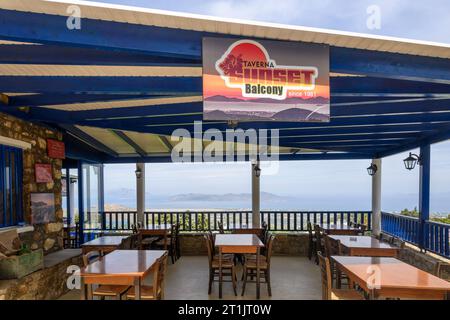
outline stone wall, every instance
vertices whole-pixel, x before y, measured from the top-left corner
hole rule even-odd
[[[0,135],[10,138],[30,143],[31,149],[24,150],[23,157],[23,211],[25,222],[31,224],[31,215],[30,194],[36,192],[55,193],[55,203],[56,221],[46,224],[34,225],[34,231],[20,234],[21,240],[33,249],[43,248],[45,254],[56,251],[63,248],[63,213],[61,204],[62,200],[61,189],[61,178],[62,160],[56,159],[52,159],[47,156],[47,138],[58,140],[62,141],[62,133],[0,113]],[[53,175],[53,183],[36,183],[35,176],[35,163],[46,163],[52,165]]]
[[[0,300],[51,300],[56,299],[69,291],[67,284],[67,278],[71,275],[68,271],[68,266],[76,266],[81,267],[82,263],[81,250],[68,249],[45,256],[44,261],[45,267],[41,270],[32,273],[20,279],[14,280],[0,280]],[[52,256],[56,256],[54,259]],[[69,257],[64,257],[66,255]]]
[[[273,255],[303,256],[307,256],[308,244],[308,233],[277,233],[276,236],[273,247]],[[182,233],[180,236],[180,247],[182,255],[206,255],[207,253],[203,234],[199,233]]]

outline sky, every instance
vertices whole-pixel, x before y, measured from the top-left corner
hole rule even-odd
[[[181,1],[159,0],[109,0],[104,2],[217,16],[340,30],[448,43],[450,38],[450,0],[386,0],[382,1],[368,0],[351,1],[345,0],[264,0]],[[282,209],[294,206],[299,209],[333,210],[343,210],[370,209],[371,189],[371,180],[366,171],[369,161],[365,160],[354,160],[350,161],[309,161],[281,162],[279,174],[261,177],[261,190],[290,198],[284,202],[273,202],[262,200],[261,208]],[[146,185],[148,195],[146,207],[177,206],[170,201],[170,195],[192,193],[216,194],[235,193],[247,193],[251,192],[250,167],[248,163],[231,163],[223,164],[147,164],[147,174]],[[418,194],[419,170],[407,171],[404,167],[402,159],[408,156],[408,151],[383,159],[382,192],[382,209],[388,211],[396,211],[406,208],[413,208],[418,205]],[[450,187],[447,180],[450,175],[450,143],[446,142],[432,146],[431,212],[450,212]],[[132,191],[135,187],[134,172],[135,166],[129,165],[111,165],[106,167],[105,181],[106,201],[115,202],[117,194],[129,194],[129,199],[135,199]],[[380,29],[367,28],[368,8],[375,4],[380,10]],[[228,205],[223,203],[205,204],[191,203],[186,205],[196,206],[223,207]],[[237,206],[250,206],[249,201],[237,204],[229,204],[230,208]]]

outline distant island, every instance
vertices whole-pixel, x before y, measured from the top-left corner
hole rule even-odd
[[[212,202],[223,201],[251,201],[252,197],[251,193],[237,193],[215,194],[191,193],[186,194],[179,194],[171,196],[168,200],[175,202],[198,201]],[[261,197],[269,201],[285,201],[290,199],[289,197],[281,196],[271,193],[265,192],[261,192]]]

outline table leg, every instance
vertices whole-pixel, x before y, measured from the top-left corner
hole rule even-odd
[[[80,286],[81,296],[81,300],[86,300],[87,298],[87,286],[84,282],[84,278],[82,277],[80,277]]]
[[[260,299],[260,248],[258,247],[256,251],[256,264],[257,268],[256,283],[256,293],[257,299]]]
[[[135,300],[141,300],[141,281],[140,277],[137,277],[134,282],[135,292]]]
[[[223,248],[219,247],[219,296],[220,300],[222,297],[222,283],[223,279],[222,270],[222,249]]]

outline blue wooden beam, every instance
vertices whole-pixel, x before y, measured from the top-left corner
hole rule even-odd
[[[66,27],[67,17],[52,15],[6,10],[1,9],[0,14],[0,38],[30,42],[34,42],[112,50],[116,51],[143,52],[153,55],[173,57],[185,59],[201,60],[202,38],[206,36],[237,38],[229,35],[159,27],[97,20],[83,18],[83,28],[74,32]],[[409,55],[346,48],[330,47],[330,71],[335,72],[356,73],[379,77],[424,81],[429,82],[450,83],[450,63],[448,59],[431,58]]]
[[[118,93],[132,95],[153,95],[157,94],[164,95],[186,94],[197,95],[202,95],[202,77],[134,77],[130,76],[114,77],[78,77],[60,76],[56,77],[36,76],[0,76],[0,92],[70,93]],[[363,79],[359,77],[330,77],[331,98],[335,94],[350,94],[354,95],[371,93],[372,94],[450,94],[450,85],[437,83],[425,83],[421,82],[367,77]]]
[[[360,159],[371,159],[371,154],[349,153],[335,153],[329,152],[327,153],[316,153],[312,154],[308,153],[286,154],[280,155],[279,158],[280,161],[291,161],[314,160],[337,160]],[[157,163],[172,162],[171,156],[168,154],[167,156],[163,156],[139,157],[109,157],[104,160],[104,163],[133,163],[140,162],[153,163]],[[234,157],[234,161],[239,161],[238,157]],[[246,161],[250,161],[248,157],[246,157]],[[194,162],[193,158],[190,159]]]
[[[125,52],[79,47],[72,47],[53,45],[0,44],[0,64],[46,64],[69,65],[91,65],[114,66],[176,66],[201,67],[201,59],[184,59],[173,57],[156,56],[147,53],[133,52]]]
[[[189,94],[196,95],[201,92],[202,84],[202,77],[70,77],[20,76],[0,76],[0,92],[14,92],[57,93],[96,93],[100,94],[107,93],[139,94],[160,95]]]
[[[330,70],[336,72],[365,75],[383,78],[390,78],[417,81],[432,82],[450,84],[450,59],[445,59],[407,55],[347,48],[330,47],[330,53],[331,57],[330,62]]]
[[[83,18],[83,27],[75,32],[66,27],[67,17],[54,15],[23,12],[0,9],[0,38],[22,41],[85,47],[100,49],[129,51],[134,52],[144,52],[156,55],[188,59],[198,59],[201,55],[201,33],[184,30],[106,21]]]

